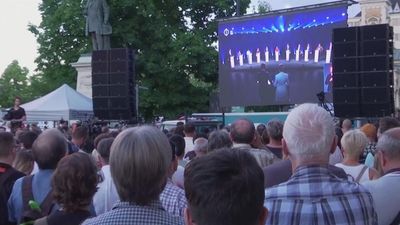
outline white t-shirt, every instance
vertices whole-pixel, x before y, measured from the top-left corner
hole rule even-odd
[[[101,172],[104,180],[100,183],[98,185],[98,189],[96,193],[93,198],[93,203],[95,210],[96,214],[99,215],[111,210],[114,204],[118,202],[119,201],[119,197],[110,173],[110,165],[106,165],[101,168]]]
[[[190,150],[191,152],[194,148],[193,137],[184,137],[185,143],[185,156]]]
[[[341,163],[338,163],[334,166],[341,168],[345,171],[346,174],[350,175],[354,178],[354,182],[356,180],[359,175],[362,171],[365,165],[361,164],[356,166],[348,166]],[[369,180],[369,168],[367,168],[363,173],[358,183],[361,183]]]

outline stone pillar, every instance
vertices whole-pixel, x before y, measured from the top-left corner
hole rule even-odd
[[[71,63],[71,67],[72,65],[77,71],[77,83],[76,88],[77,92],[78,92],[90,98],[92,98],[92,75],[91,58],[91,54],[82,54],[81,56],[76,63]]]

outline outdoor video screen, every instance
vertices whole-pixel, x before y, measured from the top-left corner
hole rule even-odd
[[[294,11],[282,14],[277,12],[263,16],[236,19],[220,21],[218,29],[219,41],[219,74],[220,102],[222,106],[276,105],[294,104],[308,102],[318,102],[317,93],[324,92],[328,102],[332,101],[332,71],[331,67],[332,49],[332,32],[334,28],[347,27],[347,5],[337,5],[328,7],[320,7],[308,10]]]

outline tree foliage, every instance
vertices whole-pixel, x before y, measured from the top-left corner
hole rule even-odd
[[[179,114],[197,111],[206,111],[208,103],[208,94],[216,87],[218,74],[217,51],[215,47],[217,40],[217,24],[216,19],[235,15],[235,0],[134,0],[108,0],[111,11],[111,23],[113,27],[113,33],[111,37],[111,44],[113,48],[128,47],[136,49],[136,79],[138,84],[148,89],[140,91],[140,113],[148,118],[154,115],[160,114],[173,117]],[[41,74],[41,81],[54,88],[65,82],[71,84],[75,82],[76,71],[68,64],[76,61],[80,54],[90,52],[89,38],[84,36],[84,19],[82,15],[82,6],[86,3],[75,0],[44,0],[39,9],[42,13],[42,23],[38,26],[30,25],[30,30],[35,34],[40,45],[39,52],[40,56],[37,58],[38,70]],[[241,7],[245,12],[250,0],[241,0]]]
[[[15,96],[19,96],[23,99],[27,99],[30,95],[28,91],[29,87],[28,86],[29,80],[28,76],[29,70],[25,67],[20,66],[17,60],[15,60],[10,64],[9,64],[0,78],[0,106],[4,107],[8,107],[13,105]]]

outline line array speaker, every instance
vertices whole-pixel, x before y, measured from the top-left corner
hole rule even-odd
[[[93,101],[94,113],[97,118],[104,120],[131,120],[135,119],[137,115],[136,108],[136,100],[135,79],[134,62],[133,51],[130,49],[113,49],[109,50],[93,51],[92,58],[92,81]]]
[[[335,116],[342,117],[377,117],[388,116],[394,112],[393,79],[393,28],[386,24],[357,27],[339,28],[333,30],[333,99]]]

